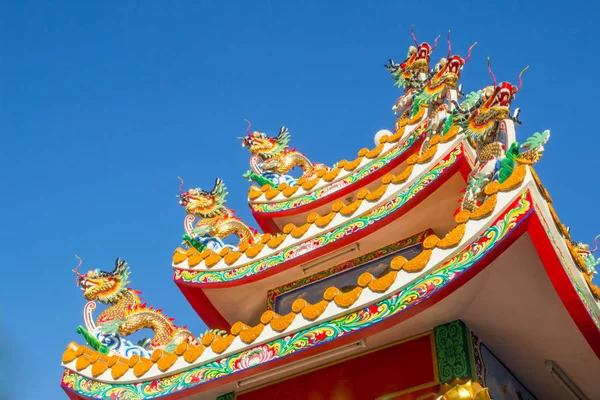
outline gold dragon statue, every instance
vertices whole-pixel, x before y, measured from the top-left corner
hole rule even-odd
[[[398,116],[396,126],[402,119],[407,119],[415,115],[419,108],[413,108],[413,102],[416,92],[422,89],[431,76],[429,69],[429,65],[431,54],[437,46],[439,35],[435,40],[433,47],[426,42],[419,43],[416,39],[413,26],[411,29],[411,35],[414,42],[415,46],[410,46],[408,52],[406,59],[400,64],[395,63],[393,59],[389,59],[389,65],[383,65],[390,73],[395,83],[395,85],[404,89],[404,93],[397,99],[392,109]]]
[[[464,65],[469,61],[472,49],[477,43],[476,41],[468,50],[467,58],[465,59],[458,55],[452,55],[452,50],[449,30],[448,35],[448,50],[447,57],[441,59],[436,66],[434,72],[423,88],[416,94],[413,107],[427,105],[429,108],[429,115],[432,115],[446,98],[449,91],[453,89],[457,89],[457,85]]]
[[[478,97],[477,101],[469,109],[465,109],[457,104],[457,114],[467,118],[463,125],[465,135],[473,142],[480,146],[486,147],[487,149],[479,148],[478,151],[492,152],[498,155],[496,146],[492,149],[487,146],[490,143],[484,143],[494,136],[500,122],[505,119],[511,119],[519,126],[521,122],[518,120],[519,110],[518,108],[513,116],[510,115],[510,106],[516,95],[522,86],[522,75],[529,67],[522,70],[518,77],[519,81],[518,87],[508,82],[501,82],[499,86],[491,69],[490,59],[488,57],[488,70],[493,80],[493,86],[488,86],[482,91],[472,94]]]
[[[302,170],[302,176],[307,177],[311,176],[320,169],[328,169],[323,164],[313,164],[306,156],[295,149],[291,149],[288,145],[291,137],[287,128],[283,125],[276,137],[270,137],[266,134],[258,131],[250,132],[250,123],[248,121],[247,136],[237,138],[242,141],[242,147],[247,147],[250,153],[253,157],[251,164],[253,171],[249,171],[243,176],[260,184],[268,183],[269,180],[276,184],[280,183],[281,177],[286,177],[289,172],[297,166]],[[256,165],[252,164],[254,159],[256,159]]]
[[[510,106],[516,94],[522,87],[522,75],[527,68],[519,73],[519,87],[515,86],[507,82],[497,84],[488,59],[488,70],[493,80],[494,85],[477,92],[470,93],[460,106],[455,102],[456,107],[452,113],[452,123],[461,127],[470,144],[474,147],[477,156],[475,169],[471,173],[468,179],[468,184],[461,205],[462,209],[473,211],[480,206],[483,199],[485,199],[484,188],[489,182],[496,180],[502,183],[511,175],[516,165],[521,164],[532,164],[538,161],[543,153],[544,147],[550,136],[550,131],[536,133],[530,137],[521,145],[515,141],[509,142],[507,135],[507,120],[520,125],[518,108],[512,117],[510,113]]]
[[[83,292],[84,298],[91,302],[97,301],[108,306],[96,319],[96,325],[100,327],[103,334],[117,334],[124,338],[145,328],[150,329],[155,333],[148,345],[150,350],[176,345],[182,342],[197,344],[195,337],[184,327],[178,327],[158,309],[154,309],[141,302],[138,292],[128,287],[129,267],[125,261],[117,257],[113,271],[109,272],[98,269],[91,270],[83,275],[78,272],[81,262],[73,271],[77,276],[76,282]]]
[[[593,253],[595,253],[598,249],[597,239],[600,237],[600,234],[594,238],[594,249],[590,249],[588,244],[572,240],[569,241],[570,246],[569,247],[571,253],[575,260],[577,265],[583,274],[585,280],[588,285],[593,296],[596,300],[600,300],[600,288],[592,282],[595,274],[597,274],[596,268],[600,263],[600,259],[596,259]],[[568,227],[567,230],[570,234],[570,230]]]
[[[187,215],[184,223],[186,232],[183,240],[193,247],[209,248],[216,250],[226,246],[222,241],[230,235],[236,235],[239,239],[239,243],[245,241],[252,245],[257,242],[260,236],[256,230],[249,227],[235,216],[234,212],[225,206],[227,191],[222,179],[217,179],[211,192],[196,188],[183,192],[183,180],[181,180],[179,202],[185,208]],[[216,248],[212,247],[206,243],[218,246]],[[194,223],[197,217],[199,222]]]

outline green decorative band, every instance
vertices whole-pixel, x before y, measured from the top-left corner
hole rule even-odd
[[[471,349],[470,332],[466,325],[461,321],[454,321],[443,325],[439,326],[434,329],[434,333],[440,383],[445,383],[457,378],[467,378],[474,379],[476,378],[471,355]]]
[[[225,394],[217,397],[216,400],[235,400],[235,394],[234,392],[230,392],[230,393]]]
[[[359,171],[344,178],[334,182],[314,192],[285,201],[268,203],[251,203],[252,212],[259,213],[269,213],[282,211],[296,208],[308,204],[340,190],[362,179],[380,169],[403,154],[426,133],[426,129],[420,128],[414,130],[411,134],[401,141],[398,146],[394,148],[384,156],[364,165]]]
[[[401,240],[369,253],[347,261],[311,275],[283,285],[268,291],[267,296],[267,308],[272,311],[275,306],[275,300],[277,296],[310,284],[326,278],[343,271],[362,265],[403,249],[423,242],[425,238],[434,232],[429,229],[407,238]]]
[[[82,335],[90,347],[102,354],[108,354],[109,350],[107,346],[103,344],[99,341],[91,334],[87,330],[81,326],[79,326],[75,329],[77,333]]]
[[[398,315],[404,311],[421,303],[461,276],[480,261],[487,253],[508,237],[511,232],[531,214],[532,203],[529,191],[525,191],[473,242],[467,245],[457,254],[445,262],[438,268],[433,268],[429,274],[388,297],[362,309],[347,314],[330,321],[326,321],[253,348],[169,376],[152,380],[126,384],[99,382],[83,376],[69,369],[65,369],[62,378],[62,386],[67,389],[95,399],[117,398],[124,400],[159,398],[201,385],[302,351],[312,347],[328,343],[338,338],[364,329]]]
[[[447,154],[429,171],[421,176],[415,183],[392,199],[363,215],[349,221],[333,229],[301,243],[278,252],[270,256],[246,265],[229,269],[217,270],[187,270],[175,268],[174,277],[175,281],[204,284],[230,282],[265,271],[286,262],[333,243],[349,235],[354,234],[367,228],[398,210],[410,200],[436,180],[462,157],[464,153],[463,143],[459,143],[454,149]]]

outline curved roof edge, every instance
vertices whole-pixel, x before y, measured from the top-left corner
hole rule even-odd
[[[157,360],[157,364],[165,357],[175,361],[167,372],[148,374],[149,379],[136,379],[129,371],[118,384],[106,373],[92,380],[88,367],[77,372],[76,360],[64,363],[63,387],[91,397],[104,398],[113,393],[128,393],[142,397],[163,396],[187,390],[201,391],[203,387],[216,381],[216,376],[226,376],[218,380],[237,379],[256,371],[242,361],[257,351],[265,354],[260,365],[266,369],[274,367],[280,359],[308,353],[307,349],[318,351],[317,346],[335,340],[350,329],[357,332],[366,331],[381,323],[397,323],[419,312],[441,300],[476,275],[525,232],[530,234],[554,288],[574,321],[595,353],[600,359],[600,335],[599,308],[572,258],[568,258],[568,243],[559,231],[559,222],[536,187],[531,174],[527,174],[527,181],[518,192],[499,193],[491,213],[481,219],[467,223],[458,251],[446,251],[443,258],[432,254],[440,249],[433,249],[429,255],[429,267],[417,277],[407,278],[402,266],[387,274],[395,275],[381,295],[376,290],[384,282],[361,276],[355,293],[332,293],[319,304],[299,304],[292,316],[279,316],[271,314],[271,319],[254,327],[240,325],[227,337],[211,337],[205,349],[197,358],[198,362],[189,363],[185,353],[193,349],[183,349],[180,356],[164,354]],[[304,346],[294,346],[294,340],[307,341]],[[293,341],[287,340],[294,331]],[[283,324],[287,326],[278,333]]]
[[[413,155],[405,171],[396,176],[389,174],[383,177],[380,188],[371,192],[366,190],[358,195],[358,199],[349,205],[334,203],[331,212],[323,216],[313,213],[307,217],[307,223],[301,226],[289,224],[284,228],[284,232],[276,237],[268,234],[263,235],[261,243],[254,246],[241,246],[239,252],[223,251],[221,255],[211,251],[198,252],[194,249],[176,249],[173,259],[174,277],[178,284],[212,288],[233,286],[254,281],[315,258],[365,236],[405,214],[427,197],[458,171],[470,172],[470,165],[465,155],[467,146],[461,138],[448,138],[446,142],[432,147],[430,152],[421,156]]]

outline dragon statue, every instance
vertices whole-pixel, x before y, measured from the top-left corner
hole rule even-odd
[[[183,180],[179,178],[181,182],[180,188],[179,203],[185,208],[187,215],[184,222],[186,233],[183,238],[187,244],[200,250],[207,248],[218,251],[227,246],[235,250],[235,246],[223,244],[223,240],[231,235],[236,235],[241,242],[246,241],[250,244],[255,243],[259,237],[257,231],[250,228],[234,215],[234,212],[225,206],[227,191],[222,179],[217,179],[213,188],[210,192],[197,188],[182,192]],[[199,218],[198,222],[194,225],[195,218]]]
[[[97,318],[95,324],[85,322],[89,329],[93,329],[97,331],[90,333],[79,327],[78,332],[82,333],[90,345],[97,347],[105,346],[98,343],[98,339],[104,339],[103,342],[110,344],[145,328],[151,329],[154,333],[152,339],[139,341],[143,347],[150,351],[160,348],[171,348],[182,342],[197,344],[197,340],[185,327],[179,328],[158,309],[154,309],[141,302],[138,291],[128,288],[129,267],[125,261],[117,258],[115,264],[115,268],[110,272],[94,269],[83,275],[77,271],[82,264],[81,260],[73,272],[77,275],[76,282],[83,292],[84,298],[93,304],[91,309],[95,308],[94,302],[98,301],[108,306]]]
[[[474,105],[467,110],[455,103],[457,107],[457,112],[463,119],[462,127],[465,134],[471,141],[485,147],[485,142],[489,142],[490,138],[494,137],[499,125],[502,120],[510,119],[518,125],[521,125],[518,119],[519,109],[515,110],[515,114],[510,117],[510,106],[516,94],[522,87],[522,75],[529,67],[524,68],[518,76],[519,82],[519,86],[517,87],[507,82],[503,82],[499,85],[497,85],[496,79],[491,69],[490,59],[488,57],[488,70],[493,80],[493,86],[486,87],[483,91],[477,92],[479,98]]]
[[[260,132],[250,132],[250,123],[248,121],[247,136],[238,138],[242,141],[242,147],[247,147],[252,156],[251,161],[252,170],[247,172],[244,177],[262,184],[268,183],[274,186],[284,182],[294,186],[296,180],[287,174],[294,168],[298,167],[302,169],[302,176],[308,177],[313,175],[319,169],[328,168],[321,164],[314,164],[303,154],[294,149],[290,149],[288,145],[291,137],[287,128],[282,126],[276,137],[270,137],[264,133]]]
[[[581,256],[584,262],[586,270],[585,272],[592,275],[597,273],[596,269],[595,267],[600,264],[600,259],[597,260],[594,256],[593,253],[598,250],[597,240],[600,235],[599,235],[594,238],[594,242],[595,248],[590,251],[589,245],[579,242],[575,241],[571,241],[571,244],[579,256]]]
[[[429,64],[432,51],[437,47],[438,36],[435,41],[434,47],[425,42],[419,44],[415,36],[414,25],[411,29],[411,33],[415,46],[410,46],[408,52],[407,58],[402,63],[398,64],[391,59],[389,61],[389,65],[384,66],[390,73],[395,82],[396,86],[404,88],[405,93],[399,97],[392,108],[395,113],[400,114],[399,119],[406,118],[410,116],[414,94],[417,90],[421,89],[430,78]]]
[[[522,86],[522,75],[526,68],[519,74],[519,88],[507,82],[502,82],[498,87],[488,59],[488,70],[493,79],[494,85],[478,92],[469,94],[465,100],[470,107],[466,108],[455,103],[456,107],[453,111],[453,123],[459,125],[471,144],[475,149],[477,157],[476,167],[469,176],[466,190],[460,208],[472,211],[478,208],[485,196],[483,190],[490,181],[497,180],[502,183],[511,175],[516,163],[525,164],[532,164],[538,161],[550,136],[550,132],[536,133],[525,141],[521,146],[517,141],[509,140],[507,132],[510,128],[514,131],[513,123],[520,124],[518,118],[519,110],[517,109],[514,116],[510,117],[510,105],[516,94]],[[511,141],[510,146],[506,148]]]
[[[435,68],[434,73],[421,90],[417,93],[413,102],[413,108],[423,105],[428,105],[430,110],[429,115],[439,107],[445,100],[449,91],[453,89],[457,89],[457,84],[462,70],[464,66],[470,59],[471,51],[477,43],[476,41],[468,50],[467,58],[464,59],[458,55],[451,55],[452,51],[449,30],[448,35],[448,53],[446,58],[442,58]]]
[[[596,268],[600,263],[600,259],[596,259],[593,253],[598,250],[597,240],[600,236],[598,234],[594,239],[594,249],[590,250],[589,245],[572,240],[570,242],[572,253],[578,265],[584,276],[584,278],[590,289],[594,298],[600,301],[600,288],[593,283],[593,276],[597,273]],[[567,232],[571,230],[567,228]]]

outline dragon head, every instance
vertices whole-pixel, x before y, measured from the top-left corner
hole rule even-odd
[[[129,273],[129,268],[124,260],[117,258],[115,264],[115,268],[110,272],[103,271],[99,269],[90,270],[86,274],[82,275],[77,271],[82,263],[81,259],[77,257],[81,261],[73,272],[77,274],[76,284],[80,287],[84,294],[85,299],[89,301],[93,301],[97,300],[103,303],[113,303],[117,301],[119,297],[127,288]]]
[[[476,41],[468,50],[467,58],[464,59],[458,55],[451,55],[452,51],[450,37],[450,30],[448,33],[448,53],[446,58],[442,58],[435,68],[436,72],[428,86],[432,86],[434,87],[442,84],[446,84],[455,87],[460,77],[461,72],[465,64],[469,61],[472,48],[478,43]]]
[[[518,77],[519,81],[519,85],[518,87],[508,82],[502,82],[498,85],[495,77],[491,69],[490,60],[488,57],[488,70],[493,80],[493,86],[489,86],[484,89],[483,94],[484,102],[482,106],[482,110],[505,110],[507,113],[513,100],[514,100],[515,96],[522,86],[522,74],[529,68],[527,67],[522,70]]]
[[[247,130],[247,136],[238,138],[242,141],[242,147],[248,147],[249,151],[252,155],[258,155],[265,159],[271,157],[288,149],[288,145],[290,138],[289,130],[284,126],[281,127],[277,137],[270,137],[264,133],[258,132],[250,132],[250,124]]]
[[[396,64],[393,60],[389,60],[391,64],[384,67],[389,70],[391,74],[404,84],[408,89],[416,85],[416,82],[420,80],[420,74],[429,74],[429,65],[431,53],[437,46],[439,35],[435,40],[434,45],[432,46],[426,42],[419,44],[414,33],[414,25],[411,29],[411,33],[415,46],[410,46],[405,61],[400,64]]]
[[[225,202],[225,198],[227,194],[225,185],[221,179],[216,179],[214,187],[210,192],[197,188],[191,189],[185,192],[182,191],[183,181],[180,177],[181,182],[180,187],[179,204],[185,208],[186,212],[199,218],[211,218],[222,214],[224,207],[222,207]]]

